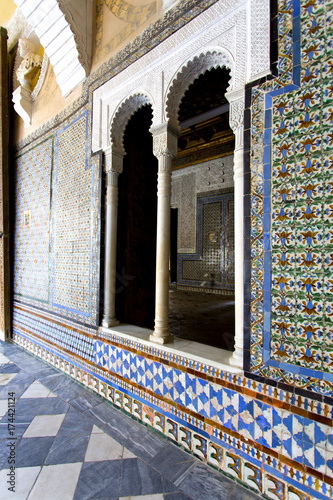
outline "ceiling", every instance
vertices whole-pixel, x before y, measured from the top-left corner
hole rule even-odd
[[[173,169],[181,168],[222,156],[232,154],[234,147],[234,135],[229,124],[229,111],[228,102],[225,95],[230,79],[230,72],[225,68],[215,68],[206,72],[196,79],[186,92],[181,102],[178,116],[182,132],[178,140],[178,153],[173,162]],[[187,124],[193,117],[197,117],[188,127]],[[215,114],[212,110],[216,110]]]
[[[230,71],[225,68],[214,68],[201,75],[193,82],[185,93],[180,105],[178,118],[180,123],[188,119],[214,109],[228,102],[225,96],[226,91],[229,84],[230,76]]]
[[[16,5],[13,0],[1,0],[0,5],[0,26],[7,27],[7,26],[15,11],[17,6]]]

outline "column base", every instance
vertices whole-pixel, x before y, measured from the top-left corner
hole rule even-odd
[[[243,350],[239,349],[235,349],[231,357],[230,358],[230,362],[231,364],[241,368],[242,370],[243,368]]]
[[[162,345],[168,343],[173,342],[174,338],[173,334],[169,333],[166,336],[164,333],[164,337],[160,336],[154,332],[151,336],[150,334],[149,340],[155,343],[161,344]]]
[[[108,328],[116,326],[120,324],[120,322],[114,318],[115,319],[103,319],[102,322],[102,327],[104,327]]]

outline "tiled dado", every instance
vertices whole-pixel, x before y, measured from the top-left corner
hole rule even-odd
[[[68,356],[75,356],[82,357],[82,360],[88,360],[92,361],[94,358],[93,340],[96,335],[96,328],[77,323],[69,319],[47,313],[47,312],[36,309],[29,306],[16,304],[13,309],[13,334],[32,336],[37,340],[44,343],[57,354],[63,353]]]
[[[330,498],[333,493],[333,463],[332,408],[326,405],[257,383],[242,376],[219,372],[213,367],[201,365],[185,357],[165,352],[159,347],[145,345],[134,339],[122,338],[111,333],[103,332],[109,339],[101,339],[95,330],[80,331],[81,325],[66,321],[68,338],[79,338],[86,343],[82,351],[77,347],[58,347],[58,340],[49,337],[35,326],[36,321],[45,324],[39,311],[30,312],[30,325],[26,315],[23,322],[16,316],[14,331],[15,342],[75,378],[103,396],[109,401],[154,428],[210,464],[273,499]]]

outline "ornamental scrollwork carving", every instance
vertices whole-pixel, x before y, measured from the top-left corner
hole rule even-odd
[[[125,129],[129,120],[134,113],[140,108],[145,105],[151,104],[149,97],[143,94],[137,94],[126,99],[121,105],[118,109],[114,116],[111,126],[110,135],[111,139],[111,143],[117,148],[122,151],[124,151],[124,146],[123,141]]]
[[[229,118],[230,126],[234,132],[235,133],[241,127],[243,127],[244,121],[244,109],[245,103],[244,98],[241,98],[236,101],[230,103],[230,113]]]
[[[162,131],[160,130],[152,130],[153,136],[153,153],[155,157],[159,158],[163,156],[168,156],[171,158],[175,157],[177,153],[177,143],[179,132],[176,130],[171,130],[165,127],[167,129]]]
[[[31,80],[35,77],[39,70],[42,64],[42,60],[41,56],[36,53],[36,47],[34,43],[30,40],[25,38],[20,38],[18,45],[19,54],[22,58],[22,60],[16,71],[16,75],[20,85],[25,88],[31,91]]]
[[[123,159],[125,155],[124,151],[119,150],[114,147],[110,148],[104,152],[104,159],[105,171],[108,175],[110,173],[121,174],[123,170]]]
[[[171,86],[170,87],[166,103],[166,114],[171,123],[174,125],[178,124],[178,114],[180,103],[186,91],[193,82],[197,78],[206,71],[218,67],[225,67],[231,70],[231,78],[229,86],[230,90],[233,85],[233,63],[230,55],[225,52],[215,52],[208,52],[196,57],[187,63],[178,73]]]

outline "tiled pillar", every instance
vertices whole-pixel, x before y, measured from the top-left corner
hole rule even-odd
[[[9,95],[8,74],[7,43],[7,32],[5,28],[0,27],[0,239],[0,340],[9,340],[11,336],[10,311],[10,244],[9,233],[10,229],[9,224],[9,181],[8,177],[9,171],[9,159],[8,155],[9,149],[9,105],[10,99]]]
[[[244,207],[244,167],[243,163],[244,141],[244,109],[245,105],[244,94],[244,89],[242,88],[227,93],[226,96],[230,104],[230,125],[235,135],[234,168],[234,205],[235,217],[234,221],[235,233],[235,345],[233,354],[230,361],[243,369],[244,324],[244,250],[243,229]]]
[[[170,213],[171,191],[171,166],[172,158],[177,154],[177,147],[178,131],[167,124],[163,124],[162,126],[152,129],[153,139],[153,152],[158,160],[158,196],[157,219],[157,236],[156,259],[156,287],[155,310],[155,326],[153,335],[149,339],[162,345],[173,340],[173,336],[169,331],[169,268],[170,246]]]
[[[118,207],[118,177],[123,169],[123,161],[124,153],[112,147],[105,151],[105,167],[107,179],[106,196],[106,202],[105,241],[104,283],[104,309],[103,313],[102,326],[107,327],[115,326],[120,323],[116,320],[115,303],[116,279],[117,231]]]

